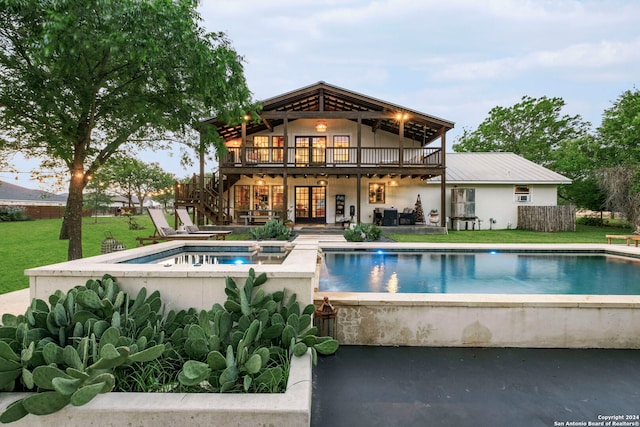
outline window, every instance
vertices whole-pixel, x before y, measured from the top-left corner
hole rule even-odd
[[[254,204],[253,209],[258,210],[265,210],[269,209],[269,185],[254,185]]]
[[[369,183],[369,204],[385,204],[385,183]]]
[[[254,143],[255,156],[256,160],[261,163],[265,163],[269,161],[269,136],[254,136],[253,145]]]
[[[234,203],[236,219],[239,219],[240,215],[246,214],[246,211],[250,209],[250,186],[246,185],[236,185],[235,188]]]
[[[325,163],[326,141],[326,137],[312,137],[312,149],[311,162],[316,165],[323,164]]]
[[[518,202],[530,202],[531,200],[530,187],[528,186],[515,186],[515,191],[514,189],[515,197],[515,201]]]
[[[283,162],[284,154],[284,137],[282,136],[274,136],[272,139],[273,152],[272,157],[273,155],[273,161],[276,162]]]
[[[349,163],[349,150],[350,140],[349,136],[341,135],[337,135],[333,137],[334,155],[334,163]]]
[[[284,185],[273,185],[272,188],[273,201],[272,202],[272,209],[278,211],[284,211]]]
[[[310,143],[309,138],[303,137],[296,137],[295,142],[295,157],[296,165],[301,166],[307,165],[309,162],[309,147],[308,149]]]
[[[325,163],[325,159],[326,137],[322,136],[323,137],[295,137],[295,157],[297,166],[304,166],[310,164],[319,165]]]

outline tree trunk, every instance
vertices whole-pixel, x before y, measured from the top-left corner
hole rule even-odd
[[[70,180],[65,219],[67,231],[69,236],[68,255],[68,260],[78,259],[83,257],[82,250],[82,224],[83,202],[83,192],[84,184],[83,177],[74,175]]]
[[[67,223],[68,211],[68,202],[65,208],[65,212],[63,217],[63,221],[61,227],[59,238],[59,240],[68,240],[69,238],[68,221]]]

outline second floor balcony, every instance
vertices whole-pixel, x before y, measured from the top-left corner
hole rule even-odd
[[[230,172],[229,168],[236,169],[271,169],[276,174],[280,169],[335,168],[359,168],[412,169],[420,168],[439,169],[444,167],[442,152],[441,148],[413,147],[408,148],[390,147],[361,148],[313,147],[270,148],[247,147],[230,147],[227,152],[220,161],[220,166]]]

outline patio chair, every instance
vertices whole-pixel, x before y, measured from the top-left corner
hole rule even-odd
[[[214,231],[205,231],[199,230],[198,226],[194,224],[190,217],[189,213],[185,207],[179,207],[175,209],[175,211],[177,216],[187,232],[190,234],[204,234],[217,233]],[[222,232],[228,234],[231,232]]]
[[[154,235],[147,237],[137,237],[136,239],[139,243],[139,245],[143,245],[146,243],[157,243],[162,241],[177,240],[207,240],[215,238],[217,240],[225,240],[227,235],[231,233],[231,231],[219,231],[192,233],[184,232],[178,232],[169,225],[165,217],[162,209],[146,209],[155,227]]]

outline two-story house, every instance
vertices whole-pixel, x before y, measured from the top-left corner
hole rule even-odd
[[[426,180],[440,176],[439,206],[428,206],[445,211],[446,132],[455,126],[452,122],[325,83],[318,83],[262,101],[261,121],[246,121],[236,126],[230,126],[215,119],[207,120],[204,125],[215,125],[229,152],[218,157],[220,178],[204,184],[206,198],[193,198],[193,188],[176,188],[176,204],[195,207],[215,223],[242,223],[260,216],[294,220],[296,224],[327,224],[353,217],[354,222],[373,222],[375,209],[394,208],[400,210],[414,207],[417,195],[426,190]]]
[[[195,177],[193,183],[176,187],[176,206],[194,207],[201,221],[222,224],[254,224],[270,218],[288,219],[298,224],[332,224],[346,220],[359,223],[378,223],[382,225],[406,225],[402,213],[413,209],[420,198],[426,224],[459,229],[496,228],[517,228],[519,206],[557,206],[557,186],[572,183],[569,179],[512,153],[445,153],[446,133],[455,126],[452,122],[321,82],[312,85],[262,101],[260,121],[248,120],[236,126],[230,126],[214,118],[202,124],[215,126],[228,150],[218,155],[219,167],[217,175],[206,181]],[[438,210],[437,219],[427,217],[430,210]],[[388,212],[392,216],[391,223],[386,223]]]

